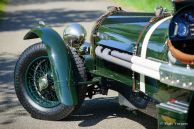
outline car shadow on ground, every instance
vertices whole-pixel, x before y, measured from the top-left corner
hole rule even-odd
[[[94,11],[73,10],[57,9],[54,9],[50,10],[31,10],[25,11],[7,12],[6,11],[5,16],[2,20],[0,26],[0,32],[7,31],[15,31],[23,29],[30,29],[38,26],[38,22],[41,21],[43,21],[50,26],[55,27],[65,26],[64,25],[65,23],[76,22],[91,22],[96,20],[99,16],[103,14],[103,12],[98,10]]]
[[[117,101],[117,98],[115,97],[108,97],[104,98],[97,98],[90,100],[86,100],[80,109],[67,118],[58,122],[66,122],[79,121],[78,127],[91,127],[107,119],[122,118],[126,118],[132,121],[137,122],[143,126],[148,129],[156,129],[157,127],[157,120],[154,118],[138,111],[130,111],[125,108],[120,106],[116,101]],[[13,123],[16,122],[18,117],[29,116],[30,116],[23,108],[19,106],[19,108],[13,112],[11,113],[4,114],[5,118],[7,118],[6,120],[0,123],[0,125],[8,125]]]
[[[137,122],[142,125],[146,128],[151,129],[156,129],[157,127],[157,120],[154,118],[143,113],[139,111],[130,111],[127,109],[119,105],[117,101],[117,97],[110,97],[106,98],[97,98],[90,100],[85,100],[84,104],[82,106],[78,111],[73,114],[67,119],[64,120],[71,121],[81,121],[78,126],[83,127],[89,127],[97,124],[102,121],[106,119],[122,118],[126,118],[131,120]]]

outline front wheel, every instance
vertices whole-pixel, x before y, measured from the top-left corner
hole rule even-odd
[[[18,98],[20,102],[23,106],[32,116],[33,117],[40,119],[53,120],[60,120],[68,116],[78,107],[79,107],[85,96],[85,91],[86,91],[83,86],[78,86],[77,90],[79,102],[79,105],[73,106],[66,106],[62,104],[61,104],[56,95],[51,67],[46,48],[45,48],[44,44],[40,43],[31,46],[24,51],[21,55],[16,64],[15,70],[14,73],[14,80],[16,93]],[[78,71],[75,76],[74,80],[79,81],[81,80],[79,79],[85,80],[85,71],[83,63],[79,56],[78,56],[76,52],[72,52],[72,54],[73,70]]]

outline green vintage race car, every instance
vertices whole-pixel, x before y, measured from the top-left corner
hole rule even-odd
[[[190,129],[194,128],[194,120],[192,117],[194,114],[194,99],[193,95],[194,87],[194,0],[173,0],[174,12],[170,13],[161,7],[156,8],[155,13],[143,13],[127,12],[118,7],[109,7],[108,12],[98,19],[91,33],[91,39],[90,43],[85,42],[86,31],[82,25],[74,23],[66,25],[62,39],[58,33],[41,22],[39,27],[30,30],[24,37],[25,40],[39,38],[43,41],[33,45],[28,48],[22,53],[17,62],[15,69],[15,90],[20,102],[27,111],[34,117],[39,119],[54,120],[60,120],[67,117],[73,112],[78,109],[86,97],[92,98],[93,95],[98,94],[106,95],[109,89],[117,91],[119,94],[118,98],[120,105],[139,110],[146,111],[150,108],[157,112],[151,115],[157,117],[158,121],[158,128],[163,129]]]

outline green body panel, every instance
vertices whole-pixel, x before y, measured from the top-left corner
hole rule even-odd
[[[114,14],[113,13],[113,17],[107,17],[102,24],[98,29],[98,35],[95,39],[93,46],[99,45],[110,48],[114,50],[131,54],[134,52],[134,49],[137,42],[139,39],[139,46],[137,50],[137,56],[141,56],[142,44],[146,34],[152,26],[145,28],[145,26],[149,24],[150,16],[145,13],[144,18],[138,14],[135,16],[124,17],[122,16],[127,14],[125,12],[121,13],[122,12]],[[189,103],[192,96],[192,92],[188,90],[183,89],[164,84],[157,80],[153,79],[149,77],[145,77],[145,84],[146,94],[156,99],[161,102],[167,102],[169,99],[174,98],[184,102]],[[170,19],[164,22],[154,31],[149,40],[146,56],[146,58],[155,61],[163,63],[167,63],[169,62],[167,54],[168,54],[168,49],[165,43],[168,36],[168,30]],[[112,79],[118,81],[132,87],[133,82],[132,77],[132,71],[121,67],[117,65],[113,64],[94,56],[96,63],[96,69],[91,71],[91,73],[97,75],[95,76],[100,76]],[[136,87],[138,91],[140,87],[140,74],[136,73]],[[178,123],[179,122],[185,122],[186,118],[184,119],[179,119]],[[172,117],[178,116],[169,111]],[[139,38],[139,34],[143,31],[142,37]],[[96,49],[93,47],[93,51]],[[183,125],[182,128],[186,128]],[[156,21],[153,25],[157,22]],[[117,15],[117,17],[114,16]]]
[[[116,12],[110,16],[105,19],[100,27],[99,26],[97,37],[95,37],[95,41],[92,45],[93,53],[95,48],[94,46],[100,45],[129,53],[133,53],[134,48],[139,36],[139,35],[144,28],[152,17],[154,15],[151,13],[140,13],[120,12]],[[94,56],[94,57],[96,61],[96,70],[93,70],[92,73],[101,76],[118,81],[125,84],[129,86],[132,86],[132,73],[134,73],[130,70],[125,69],[119,66],[109,63]]]
[[[147,49],[146,58],[151,59],[153,58],[154,59],[161,62],[165,62],[168,63],[168,56],[167,58],[168,50],[167,45],[165,43],[168,37],[168,30],[171,18],[170,20],[168,20],[159,25],[154,31],[151,36],[149,40],[148,46]],[[139,48],[138,47],[139,53],[138,51],[139,55],[140,56],[141,51],[142,47],[142,43],[141,41]]]
[[[129,76],[133,74],[128,74],[132,71],[124,69],[120,68],[118,69],[113,65],[112,67],[111,64],[107,62],[100,59],[97,59],[96,65],[97,64],[96,70],[91,70],[90,72],[93,74],[107,78],[118,81],[119,82],[123,83],[130,86],[132,85],[132,79],[131,81],[132,76]]]
[[[109,47],[123,51],[130,53],[132,53],[138,38],[140,33],[148,23],[151,18],[152,18],[153,14],[149,14],[145,13],[145,15],[141,13],[130,13],[122,12],[124,13],[119,12],[121,13],[116,13],[108,17],[105,20],[98,30],[98,35],[96,39],[96,44],[105,46]]]
[[[112,15],[106,18],[98,30],[98,35],[95,40],[96,41],[94,46],[101,45],[105,47],[111,48],[123,52],[129,53],[133,53],[137,41],[139,37],[139,46],[137,53],[137,56],[141,56],[141,49],[143,41],[145,36],[148,31],[152,26],[145,28],[145,26],[149,24],[149,22],[153,15],[151,14],[133,13],[119,12]],[[164,63],[164,62],[168,63],[168,59],[167,55],[168,51],[167,47],[165,44],[166,39],[168,38],[168,29],[170,21],[171,20],[167,20],[160,25],[153,33],[149,40],[146,58]],[[169,86],[149,77],[145,77],[146,90],[146,94],[147,94],[157,99],[162,102],[166,102],[171,98],[177,98],[184,101],[188,101],[188,97],[190,97],[190,91]],[[114,64],[110,64],[105,61],[95,57],[96,63],[96,71],[93,71],[93,73],[102,76],[124,83],[127,85],[132,86],[132,71],[123,68]],[[136,88],[139,89],[140,82],[138,73],[137,75],[136,80]],[[139,35],[144,29],[144,33],[140,39]]]
[[[45,45],[47,50],[53,73],[55,87],[57,95],[62,104],[71,106],[72,105],[76,105],[77,103],[77,97],[76,88],[73,82],[72,78],[73,76],[71,68],[72,66],[71,67],[70,53],[67,47],[62,39],[57,32],[56,32],[50,28],[43,27],[41,28],[33,29],[29,32],[28,32],[24,38],[24,39],[41,38],[43,44],[44,43]]]

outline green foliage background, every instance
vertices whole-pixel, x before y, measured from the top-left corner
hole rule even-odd
[[[153,12],[156,7],[160,5],[168,9],[168,10],[172,10],[172,5],[171,0],[112,0],[115,2],[121,4],[121,6],[129,7],[129,8],[140,11]]]
[[[0,19],[1,19],[3,15],[3,11],[5,7],[6,3],[6,0],[0,0]]]
[[[6,3],[6,0],[0,0],[0,11],[3,11],[4,8]]]

